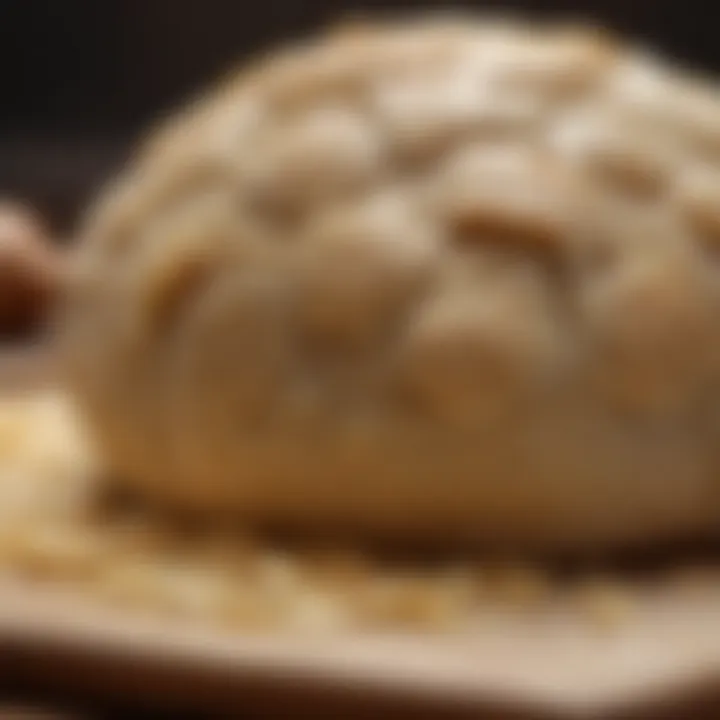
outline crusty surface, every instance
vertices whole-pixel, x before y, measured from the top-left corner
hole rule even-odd
[[[95,437],[116,477],[167,503],[300,526],[358,528],[391,535],[554,547],[648,541],[710,529],[718,519],[718,399],[720,395],[720,98],[713,84],[593,31],[461,19],[351,28],[268,57],[194,103],[155,133],[89,215],[65,318],[68,368]]]

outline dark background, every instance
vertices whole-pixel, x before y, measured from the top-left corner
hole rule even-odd
[[[477,7],[493,10],[507,9],[542,15],[592,19],[659,48],[698,67],[720,71],[720,35],[712,9],[719,0],[490,0],[474,3],[409,2],[361,3],[327,0],[0,0],[0,193],[29,200],[47,214],[58,229],[68,229],[81,206],[125,156],[143,126],[163,112],[176,106],[187,94],[254,51],[354,13],[372,14],[392,9]]]

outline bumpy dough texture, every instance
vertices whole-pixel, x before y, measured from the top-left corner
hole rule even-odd
[[[199,100],[155,133],[89,216],[65,319],[68,368],[97,440],[116,476],[163,502],[312,528],[359,528],[377,533],[543,547],[626,543],[710,530],[720,518],[718,467],[720,444],[720,99],[714,85],[598,33],[573,28],[524,26],[465,19],[350,28],[269,57]]]

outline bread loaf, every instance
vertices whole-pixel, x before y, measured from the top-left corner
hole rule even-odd
[[[355,528],[375,534],[542,548],[608,546],[710,531],[720,518],[720,255],[720,95],[714,83],[592,29],[490,22],[473,17],[357,26],[269,55],[202,97],[150,135],[131,164],[89,213],[66,312],[66,354],[72,382],[91,429],[116,478],[164,503],[311,528]]]

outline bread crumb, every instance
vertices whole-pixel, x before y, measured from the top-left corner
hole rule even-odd
[[[631,590],[628,585],[620,583],[610,579],[602,578],[583,581],[579,589],[579,603],[581,611],[594,627],[603,632],[614,632],[620,630],[633,617],[634,604]]]

